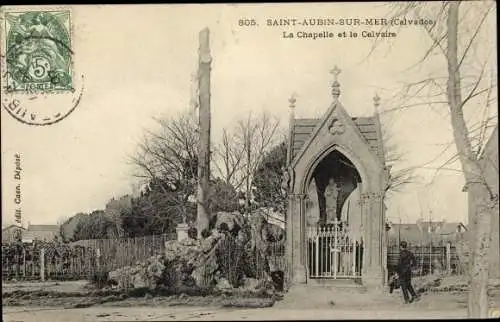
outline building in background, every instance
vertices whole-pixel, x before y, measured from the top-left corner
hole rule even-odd
[[[404,240],[408,242],[410,246],[427,246],[431,244],[436,245],[444,245],[448,242],[454,242],[458,232],[459,233],[467,232],[467,228],[462,222],[451,222],[437,221],[433,222],[429,221],[420,221],[420,222],[409,224],[390,224],[388,230],[389,246],[399,245],[400,241]]]
[[[11,243],[17,240],[18,240],[18,236],[23,234],[23,232],[26,229],[22,227],[17,225],[10,225],[2,229],[2,244],[6,244]]]
[[[37,240],[40,241],[53,241],[60,236],[60,225],[29,225],[27,229],[23,231],[22,236],[22,241],[25,243],[31,243]]]

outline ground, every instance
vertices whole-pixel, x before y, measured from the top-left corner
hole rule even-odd
[[[124,299],[116,296],[106,303],[93,302],[91,298],[102,298],[108,296],[97,296],[96,290],[85,281],[61,282],[30,283],[26,282],[6,283],[2,284],[3,304],[3,321],[62,321],[66,322],[79,321],[152,321],[179,320],[238,320],[349,319],[410,319],[465,318],[467,314],[467,296],[465,292],[455,292],[425,293],[420,302],[404,305],[399,290],[390,295],[387,291],[377,292],[368,292],[362,288],[344,287],[296,286],[291,288],[284,298],[273,305],[270,299],[256,299],[226,296],[210,296],[202,297],[184,296],[154,297],[148,294],[140,297],[131,297]],[[37,295],[42,289],[45,293]],[[500,304],[497,298],[495,305]],[[25,291],[29,291],[32,295],[28,295]]]

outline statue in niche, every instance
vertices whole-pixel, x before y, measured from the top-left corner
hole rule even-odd
[[[327,186],[324,193],[325,200],[326,224],[332,223],[337,220],[337,203],[339,192],[339,187],[334,181],[331,177]]]
[[[315,180],[311,180],[307,191],[306,206],[306,219],[308,227],[316,227],[320,222],[320,209],[317,188]]]

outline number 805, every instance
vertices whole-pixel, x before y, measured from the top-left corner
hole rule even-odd
[[[239,26],[256,26],[257,24],[255,20],[253,19],[240,19],[238,22]]]

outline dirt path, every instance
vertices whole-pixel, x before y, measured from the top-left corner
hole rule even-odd
[[[199,307],[179,308],[159,308],[137,307],[130,308],[104,307],[92,307],[84,309],[34,309],[8,308],[4,309],[3,320],[8,321],[40,322],[44,321],[59,322],[116,321],[180,321],[189,320],[198,321],[203,320],[207,321],[216,320],[295,320],[318,319],[328,320],[343,319],[422,319],[466,318],[466,310],[421,310],[415,307],[409,307],[402,309],[383,310],[375,309],[358,310],[354,309],[282,309],[277,308],[253,309],[219,309]]]
[[[402,305],[401,295],[397,292],[393,294],[368,292],[358,289],[345,289],[321,287],[314,287],[304,285],[291,288],[283,300],[276,303],[273,307],[254,309],[238,309],[213,306],[169,306],[162,302],[162,298],[142,299],[129,299],[125,301],[107,304],[80,309],[70,309],[42,307],[37,308],[33,307],[4,306],[3,321],[22,321],[29,322],[44,321],[59,322],[114,321],[217,320],[267,320],[330,319],[417,319],[465,318],[467,313],[465,308],[463,295],[441,294],[434,294],[424,295],[420,302],[409,305]]]
[[[361,288],[339,288],[297,285],[289,290],[282,301],[278,301],[272,307],[255,309],[221,307],[221,299],[206,297],[154,297],[132,298],[84,308],[75,308],[66,304],[56,307],[58,299],[61,303],[85,300],[85,298],[47,298],[45,302],[40,298],[27,300],[20,306],[3,306],[3,321],[46,322],[128,321],[231,320],[288,320],[311,319],[329,320],[348,319],[416,319],[466,318],[467,312],[466,306],[467,302],[466,293],[424,293],[421,301],[407,305],[402,304],[402,297],[398,289],[392,295],[387,292],[367,292]],[[85,282],[47,283],[31,283],[3,285],[2,293],[17,290],[33,292],[41,289],[64,292],[87,291],[92,288]]]
[[[391,294],[386,291],[376,291],[368,292],[361,288],[345,288],[323,287],[303,285],[298,285],[291,288],[287,293],[284,299],[274,305],[275,308],[286,309],[330,309],[334,308],[352,310],[407,310],[412,309],[437,311],[442,310],[455,310],[466,309],[466,294],[438,293],[429,293],[423,294],[420,301],[407,306],[403,302],[403,298],[400,290],[396,290]]]

